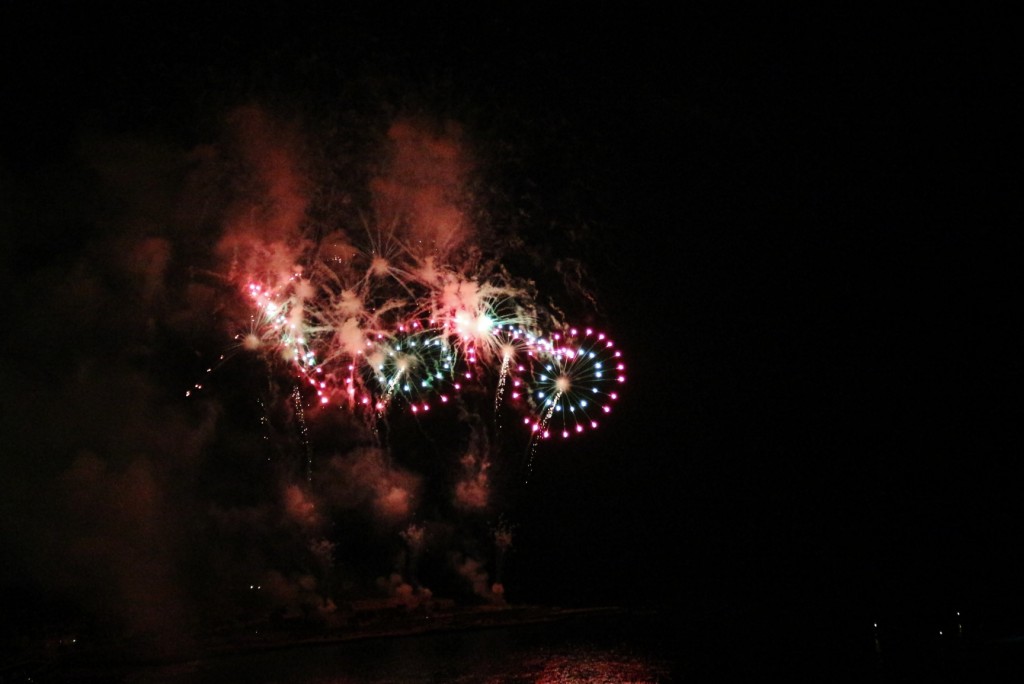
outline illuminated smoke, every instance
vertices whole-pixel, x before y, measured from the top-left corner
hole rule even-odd
[[[497,537],[494,581],[471,552],[448,557],[452,548],[473,547],[474,521],[499,507],[509,461],[520,459],[546,406],[535,396],[539,359],[569,363],[550,340],[568,333],[550,306],[542,306],[530,274],[510,274],[503,259],[513,240],[494,240],[501,222],[484,225],[473,182],[480,165],[459,125],[401,117],[391,124],[365,175],[346,169],[339,178],[362,178],[366,186],[339,188],[311,130],[284,121],[253,104],[226,115],[223,136],[185,151],[135,140],[92,139],[84,148],[109,206],[89,216],[97,226],[76,252],[13,283],[9,295],[34,305],[15,312],[0,380],[23,391],[1,416],[17,487],[6,487],[4,530],[42,581],[69,592],[131,633],[168,645],[197,622],[226,620],[249,601],[259,615],[329,616],[343,600],[382,591],[412,606],[427,600],[443,572],[489,602],[503,598],[502,558],[507,549]],[[590,432],[592,423],[572,420],[591,409],[578,403],[565,414],[553,412],[545,428]],[[569,390],[608,389],[592,375],[573,381]],[[496,413],[507,409],[521,418],[499,435]],[[408,553],[407,576],[390,574],[399,551]]]
[[[482,562],[476,559],[456,554],[453,558],[453,564],[457,572],[470,586],[473,594],[491,603],[500,604],[504,602],[504,587],[497,583],[492,585]],[[499,591],[493,590],[496,585]]]

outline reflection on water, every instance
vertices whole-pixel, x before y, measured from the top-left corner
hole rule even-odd
[[[124,680],[133,684],[222,684],[226,682],[317,684],[510,683],[664,683],[673,681],[669,645],[663,625],[651,615],[617,615],[575,618],[556,622],[360,641],[259,652],[169,666],[151,668],[132,673]]]

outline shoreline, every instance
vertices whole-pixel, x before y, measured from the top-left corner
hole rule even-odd
[[[520,606],[490,606],[468,607],[435,613],[410,613],[387,618],[360,626],[346,626],[323,629],[321,633],[313,636],[297,636],[277,631],[278,638],[271,637],[254,640],[241,640],[209,649],[203,656],[215,657],[255,651],[283,649],[378,639],[386,639],[472,629],[487,629],[557,621],[577,617],[606,616],[627,613],[627,609],[615,606],[570,608],[524,605]]]
[[[571,608],[535,605],[496,605],[459,607],[433,612],[406,612],[377,617],[363,624],[332,627],[298,624],[275,627],[262,625],[251,634],[240,632],[214,637],[197,637],[194,644],[181,650],[173,649],[160,653],[151,647],[118,643],[66,651],[49,658],[27,658],[22,661],[37,667],[39,672],[56,670],[75,674],[88,682],[90,675],[133,671],[146,668],[170,667],[254,653],[334,645],[381,639],[394,639],[452,632],[492,629],[561,621],[576,618],[603,617],[628,614],[635,611],[617,606],[602,606]]]

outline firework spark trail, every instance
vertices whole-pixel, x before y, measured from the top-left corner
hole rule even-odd
[[[527,464],[527,479],[532,473],[533,463],[537,448],[540,440],[549,436],[548,425],[562,395],[562,391],[558,390],[550,399],[545,410],[540,419],[533,423],[531,430],[532,432],[529,444],[529,454]],[[525,422],[529,423],[530,419],[526,417]]]
[[[510,354],[505,354],[502,360],[497,387],[495,394],[495,400],[494,407],[496,418],[502,404],[506,381],[508,376],[510,363],[512,358]]]
[[[564,393],[560,388],[551,398],[548,408],[541,419],[535,426],[535,432],[543,436],[547,436],[548,434],[547,427],[560,399]]]
[[[312,483],[312,472],[313,462],[312,446],[309,439],[309,433],[307,424],[305,418],[305,412],[303,407],[301,394],[297,386],[293,389],[292,396],[297,416],[298,416],[302,440],[306,454],[306,477],[307,483]]]
[[[526,367],[521,361],[533,356],[538,339],[535,335],[518,328],[508,328],[502,332],[497,345],[500,352],[501,364],[498,374],[497,387],[495,399],[495,411],[498,412],[504,400],[505,390],[510,381],[513,388],[511,394],[512,400],[520,399],[520,388],[522,384],[518,374],[525,373]]]

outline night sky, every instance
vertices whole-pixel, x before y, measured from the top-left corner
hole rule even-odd
[[[264,111],[268,131],[298,130],[340,166],[372,158],[373,136],[403,116],[458,127],[479,171],[488,216],[531,248],[508,262],[578,316],[608,329],[626,354],[630,370],[619,404],[600,430],[568,445],[541,445],[527,484],[517,480],[499,498],[516,533],[503,577],[509,602],[675,608],[692,624],[742,631],[738,624],[809,621],[851,631],[877,620],[965,615],[1024,619],[1021,388],[1020,214],[1007,171],[1021,164],[1010,148],[1007,96],[1016,86],[1000,16],[827,12],[791,13],[565,14],[479,8],[473,12],[327,10],[328,4],[246,10],[60,11],[38,4],[6,3],[0,17],[5,119],[0,150],[0,276],[7,302],[1,357],[0,579],[12,626],[40,604],[53,611],[88,594],[87,611],[150,595],[144,584],[117,590],[145,539],[168,540],[144,560],[161,588],[156,605],[231,605],[201,579],[232,564],[201,547],[212,539],[277,546],[260,558],[267,565],[289,542],[223,523],[224,511],[260,510],[252,496],[225,483],[251,476],[245,445],[258,443],[259,415],[242,405],[258,371],[239,363],[213,381],[218,412],[204,415],[180,397],[217,349],[209,327],[192,322],[197,307],[169,303],[205,260],[193,193],[217,193],[181,181],[205,151],[223,143],[233,111]],[[143,235],[163,236],[173,247],[163,281],[148,280],[132,245]]]

